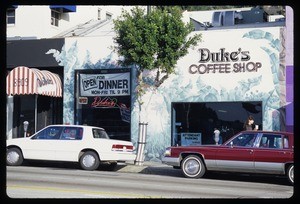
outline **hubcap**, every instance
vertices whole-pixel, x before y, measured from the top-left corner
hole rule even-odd
[[[292,166],[289,172],[289,177],[293,183],[294,181],[294,166]]]
[[[17,152],[12,151],[11,153],[10,151],[7,155],[7,161],[12,164],[16,163],[19,159],[20,156],[19,155]]]
[[[84,155],[83,162],[84,166],[88,167],[92,167],[95,163],[96,159],[91,155],[86,155],[85,157]]]
[[[187,161],[185,165],[185,169],[186,173],[190,175],[194,175],[198,173],[200,168],[201,168],[200,163],[195,160],[191,160]]]

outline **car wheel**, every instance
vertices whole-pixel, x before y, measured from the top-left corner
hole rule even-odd
[[[287,171],[287,175],[288,179],[291,184],[294,184],[294,164],[292,164],[288,167]]]
[[[23,158],[22,152],[17,148],[11,148],[7,150],[6,159],[6,161],[7,165],[12,166],[18,166],[22,164],[24,159]]]
[[[186,157],[182,162],[181,168],[183,173],[185,177],[190,178],[198,178],[202,177],[205,173],[206,172],[206,168],[202,160],[198,156],[194,155],[190,155]]]
[[[98,156],[95,152],[89,151],[85,152],[80,158],[80,162],[79,160],[82,169],[87,170],[94,170],[98,168],[100,163]]]

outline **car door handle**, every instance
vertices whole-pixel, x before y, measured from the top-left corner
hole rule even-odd
[[[253,152],[252,148],[250,151],[249,149],[250,154],[254,153]]]

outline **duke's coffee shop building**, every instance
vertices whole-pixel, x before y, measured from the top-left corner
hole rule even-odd
[[[143,97],[142,117],[147,126],[145,160],[159,161],[166,147],[172,145],[211,144],[214,128],[219,129],[224,140],[243,129],[243,124],[249,115],[253,116],[256,124],[262,130],[272,130],[293,131],[293,50],[291,50],[293,35],[288,20],[271,24],[261,23],[244,26],[222,26],[195,31],[190,34],[201,33],[202,41],[195,47],[190,49],[187,55],[179,60],[176,67],[176,73],[170,75],[168,79],[155,91],[147,91]],[[130,140],[137,144],[140,118],[139,105],[136,99],[136,71],[134,67],[121,67],[117,64],[118,56],[109,48],[114,44],[113,35],[97,36],[70,37],[64,36],[63,46],[59,48],[53,48],[48,52],[57,62],[56,71],[62,82],[62,97],[55,95],[52,107],[61,105],[62,115],[60,120],[52,121],[68,124],[83,124],[104,127],[112,138]],[[145,72],[143,76],[147,80],[153,76],[151,72]],[[287,9],[286,18],[290,15]]]

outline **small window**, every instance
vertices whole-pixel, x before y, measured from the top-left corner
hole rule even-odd
[[[98,138],[109,139],[109,137],[106,132],[106,131],[99,129],[93,129],[93,136],[94,138]]]
[[[15,24],[15,9],[7,9],[6,16],[7,25],[8,24]]]
[[[106,20],[110,20],[112,18],[112,14],[110,13],[106,13]]]
[[[58,27],[59,26],[59,22],[61,13],[59,8],[54,8],[56,9],[51,9],[51,25]]]
[[[284,136],[284,148],[287,149],[289,148],[289,141],[288,136]]]
[[[81,140],[82,138],[83,129],[82,128],[72,127],[65,127],[63,131],[60,138],[62,140]]]
[[[59,139],[61,131],[62,128],[60,127],[49,127],[45,129],[38,133],[36,134],[38,135],[33,136],[32,139]]]

